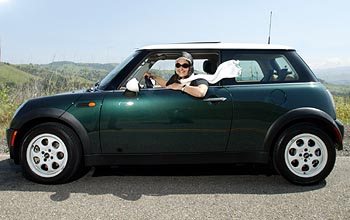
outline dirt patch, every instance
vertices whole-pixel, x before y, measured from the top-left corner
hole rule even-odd
[[[0,154],[8,153],[8,150],[7,145],[5,139],[4,139],[0,137]]]

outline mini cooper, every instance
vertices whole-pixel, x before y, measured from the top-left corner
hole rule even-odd
[[[7,132],[7,140],[11,158],[23,168],[24,176],[30,180],[38,183],[51,184],[65,183],[78,178],[85,167],[118,165],[213,164],[248,163],[273,165],[278,174],[294,184],[305,185],[316,184],[325,179],[333,169],[336,158],[336,149],[341,150],[344,128],[341,122],[337,119],[333,99],[330,93],[319,81],[293,48],[287,46],[264,44],[237,44],[214,42],[202,42],[145,46],[135,51],[92,88],[28,100],[20,106],[14,115]],[[215,75],[221,64],[234,59],[241,71],[233,77],[225,77],[214,83],[209,85],[205,97],[197,98],[183,92],[160,87],[156,82],[144,77],[145,72],[157,74],[167,80],[174,74],[175,60],[183,50],[193,56],[194,75],[203,76]]]

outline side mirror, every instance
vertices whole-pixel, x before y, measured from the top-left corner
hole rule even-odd
[[[127,90],[133,92],[138,93],[140,89],[139,82],[136,78],[133,78],[127,82],[126,87]]]

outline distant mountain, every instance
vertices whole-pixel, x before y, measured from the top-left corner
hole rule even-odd
[[[313,71],[318,78],[332,84],[341,85],[350,85],[350,66],[341,66],[343,67],[338,67],[322,69],[314,69]]]

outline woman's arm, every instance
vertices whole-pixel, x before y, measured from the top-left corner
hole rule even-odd
[[[166,88],[167,88],[175,90],[180,90],[183,92],[198,98],[201,98],[205,96],[207,92],[208,88],[208,86],[204,84],[201,84],[197,86],[189,86],[177,83],[173,83],[173,84],[167,86]]]
[[[167,81],[164,79],[154,74],[147,72],[144,74],[144,77],[152,78],[153,79],[162,87],[166,87],[166,85]]]
[[[146,73],[142,76],[154,79],[161,87],[166,87],[166,83],[167,81],[161,77],[157,76],[156,74],[150,73],[146,72],[148,73]]]

